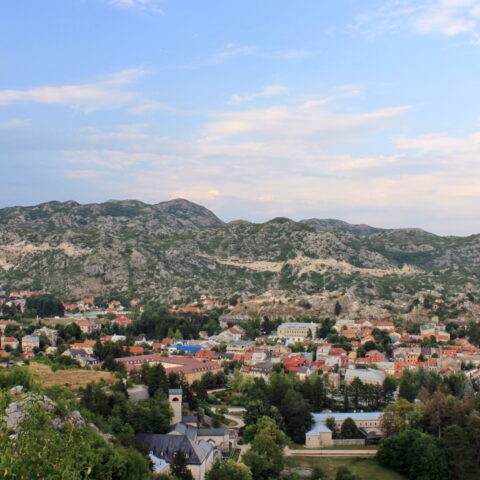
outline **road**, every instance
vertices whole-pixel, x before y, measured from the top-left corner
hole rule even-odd
[[[231,425],[228,427],[232,428],[239,429],[244,427],[245,425],[243,418],[241,414],[242,410],[246,410],[245,409],[237,408],[233,407],[228,409],[229,413],[225,414],[224,415],[225,418],[235,423],[235,425]],[[217,408],[218,407],[212,407],[212,411],[216,412]],[[235,415],[229,412],[231,412],[240,413],[240,415]]]
[[[377,450],[355,449],[349,449],[345,450],[337,449],[296,449],[292,450],[287,447],[285,449],[285,456],[306,456],[329,457],[372,457],[377,454]]]

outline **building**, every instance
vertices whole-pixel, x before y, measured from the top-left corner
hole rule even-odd
[[[87,353],[84,349],[78,348],[71,348],[62,353],[62,356],[67,356],[80,363],[81,366],[91,365],[95,365],[99,363],[96,357]]]
[[[307,338],[316,338],[316,331],[318,327],[317,323],[294,322],[285,322],[278,327],[277,332],[277,337],[282,338],[292,341],[302,341]]]
[[[13,337],[8,337],[2,336],[0,333],[0,348],[4,349],[8,346],[13,350],[19,347],[20,343],[17,338]]]
[[[345,373],[345,383],[348,384],[352,382],[356,377],[360,380],[365,384],[382,385],[384,380],[386,376],[385,372],[381,370],[371,369],[347,369]]]
[[[88,320],[84,320],[76,322],[77,325],[80,329],[82,333],[89,334],[93,333],[96,330],[101,328],[100,324],[94,321]]]
[[[245,375],[262,378],[268,380],[269,376],[273,368],[273,364],[268,361],[266,362],[258,363],[254,365],[243,365],[240,370],[240,373]]]
[[[140,369],[143,363],[147,363],[153,365],[161,363],[164,367],[167,374],[172,373],[176,373],[183,374],[187,382],[191,383],[195,380],[199,380],[207,372],[217,373],[224,370],[219,364],[209,361],[202,361],[189,357],[165,357],[157,353],[151,354],[117,358],[116,361],[124,364],[127,371]]]
[[[368,431],[369,429],[378,431],[380,429],[381,423],[382,412],[357,412],[353,413],[313,413],[314,425],[312,429],[306,433],[306,446],[310,448],[317,448],[326,447],[334,445],[334,441],[332,435],[332,430],[326,425],[327,419],[331,417],[334,418],[338,429],[340,430],[343,423],[346,418],[352,418],[359,429],[364,429]]]
[[[238,314],[236,315],[223,315],[219,317],[219,323],[222,328],[226,328],[230,325],[238,325],[238,324],[246,322],[250,320],[250,317],[247,315]]]
[[[21,340],[22,349],[25,351],[33,350],[35,348],[39,348],[40,346],[40,337],[35,335],[25,335]]]
[[[38,336],[45,335],[51,345],[55,345],[58,337],[58,333],[57,330],[46,327],[41,327],[43,328],[36,329],[32,334]]]
[[[249,341],[245,341],[239,340],[231,343],[227,345],[226,352],[226,353],[230,354],[239,355],[243,355],[248,349],[252,347],[253,343]]]
[[[169,401],[173,414],[170,428],[167,434],[137,434],[137,439],[148,448],[153,465],[163,465],[162,473],[167,473],[174,456],[177,451],[183,452],[187,459],[187,465],[195,480],[204,480],[206,474],[217,458],[221,458],[223,451],[227,451],[236,446],[230,442],[230,433],[223,428],[198,428],[198,421],[196,417],[182,416],[182,389],[169,389]]]

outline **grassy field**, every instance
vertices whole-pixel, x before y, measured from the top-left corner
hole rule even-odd
[[[339,446],[322,447],[321,450],[374,450],[379,447],[376,445],[337,445]],[[292,450],[318,450],[320,447],[307,447],[302,444],[291,443],[287,446]]]
[[[312,467],[316,465],[320,466],[327,475],[329,480],[334,480],[337,468],[343,465],[347,466],[353,473],[359,476],[363,480],[406,480],[405,477],[394,472],[386,469],[380,466],[375,459],[351,458],[336,458],[314,457],[286,457],[286,465],[289,467]]]
[[[44,386],[61,385],[68,387],[73,390],[75,390],[91,382],[96,382],[103,378],[106,382],[113,382],[115,379],[114,375],[109,372],[101,371],[96,371],[76,369],[60,370],[53,372],[49,366],[39,363],[32,362],[29,367],[33,372],[36,378],[42,382]]]

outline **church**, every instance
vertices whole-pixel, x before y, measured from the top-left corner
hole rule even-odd
[[[155,473],[168,473],[170,464],[175,454],[179,450],[185,454],[188,466],[195,480],[204,480],[206,472],[210,469],[216,459],[222,457],[222,452],[226,452],[230,449],[235,447],[235,440],[225,428],[200,428],[197,416],[182,416],[182,389],[169,389],[169,402],[173,415],[170,428],[166,434],[137,434],[136,438],[148,449],[154,468]]]

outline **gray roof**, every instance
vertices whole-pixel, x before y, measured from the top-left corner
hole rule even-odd
[[[174,425],[168,430],[168,434],[186,435],[188,438],[194,440],[196,437],[196,427],[193,427],[184,423],[178,423]]]
[[[146,434],[136,434],[137,440],[147,447],[147,449],[159,458],[166,460],[167,462],[171,462],[176,452],[180,450],[186,455],[188,464],[194,464],[198,465],[202,464],[212,451],[213,447],[210,443],[203,441],[198,442],[190,440],[187,436],[183,435]]]
[[[355,421],[377,421],[381,416],[383,412],[357,412],[335,413],[332,412],[328,413],[313,413],[314,423],[314,427],[306,434],[316,434],[324,432],[328,432],[332,431],[325,425],[327,418],[332,417],[338,422],[343,422],[346,418],[350,417]]]
[[[198,437],[199,436],[224,436],[226,432],[223,428],[199,428],[197,432]]]
[[[169,389],[168,393],[170,394],[168,395],[182,395],[183,392],[182,389]]]
[[[185,423],[198,423],[198,419],[197,415],[183,415],[182,418],[182,422]]]

